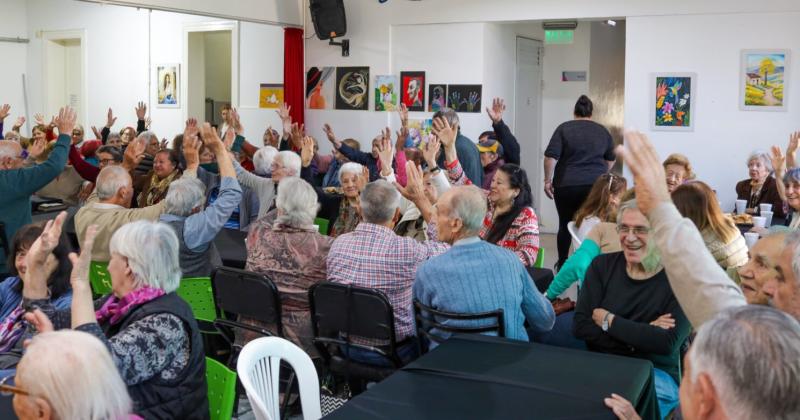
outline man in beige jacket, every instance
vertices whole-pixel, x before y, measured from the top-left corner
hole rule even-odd
[[[666,185],[664,169],[652,144],[643,133],[635,132],[626,132],[624,146],[620,146],[618,151],[634,175],[637,202],[641,211],[647,216],[672,289],[682,308],[693,326],[697,328],[723,310],[747,304],[742,292],[720,267],[705,246],[700,233],[691,221],[681,216],[672,202]],[[762,291],[769,297],[772,306],[800,320],[800,231],[788,234],[775,261],[768,262],[775,273],[765,282]]]
[[[95,190],[87,200],[87,204],[75,214],[75,226],[79,241],[82,242],[87,228],[91,225],[97,225],[98,229],[92,252],[93,261],[106,262],[110,260],[109,243],[112,236],[121,226],[134,221],[143,220],[158,221],[165,208],[165,200],[153,206],[141,208],[130,208],[133,195],[133,185],[130,171],[138,165],[144,155],[144,150],[147,146],[143,139],[137,139],[129,144],[125,152],[122,166],[108,166],[101,171],[98,176]],[[200,140],[184,141],[183,152],[187,166],[182,177],[195,177],[199,161],[198,149]]]

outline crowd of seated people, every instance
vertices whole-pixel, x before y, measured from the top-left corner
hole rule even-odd
[[[223,229],[247,230],[245,269],[271,279],[280,295],[282,335],[317,360],[321,356],[315,346],[308,291],[316,284],[328,282],[380,291],[392,308],[398,356],[406,364],[437,344],[420,338],[413,303],[443,312],[470,314],[502,310],[503,335],[510,340],[531,341],[650,360],[661,418],[681,410],[687,419],[739,410],[760,418],[791,418],[800,412],[796,403],[742,399],[748,380],[779,393],[800,383],[796,343],[800,341],[800,272],[794,271],[800,252],[800,170],[794,163],[800,133],[792,135],[785,153],[779,148],[749,157],[750,179],[735,185],[736,196],[747,201],[747,214],[759,215],[761,204],[771,204],[778,224],[785,220],[788,227],[752,229],[762,237],[747,250],[741,227],[722,211],[715,190],[697,178],[687,157],[675,152],[662,162],[642,133],[627,132],[625,146],[611,151],[605,133],[585,120],[591,115],[591,100],[580,97],[574,123],[561,128],[559,161],[557,186],[549,185],[562,206],[578,188],[587,192],[571,212],[576,244],[572,254],[559,255],[559,270],[543,294],[530,274],[540,254],[540,235],[532,188],[520,157],[520,143],[502,119],[506,104],[497,97],[486,110],[492,128],[471,141],[461,129],[458,113],[446,107],[434,114],[432,132],[423,146],[411,146],[406,106],[399,107],[400,128],[395,137],[387,127],[371,139],[370,151],[361,151],[358,139],[339,140],[329,124],[323,129],[334,150],[326,155],[292,118],[287,104],[277,110],[283,132],[267,127],[259,146],[247,141],[237,109],[224,107],[221,128],[189,119],[171,143],[153,134],[144,102],[135,107],[136,124],[114,131],[117,118],[109,108],[105,126],[88,140],[72,109],[64,108],[48,123],[38,114],[29,140],[19,133],[25,119],[19,118],[0,145],[0,217],[9,255],[2,254],[0,292],[0,374],[16,376],[17,414],[47,409],[54,418],[81,418],[89,411],[115,418],[206,418],[208,413],[204,342],[190,306],[176,293],[184,277],[209,277],[223,262],[214,240]],[[583,135],[594,136],[602,175],[564,182],[570,146]],[[30,196],[56,197],[74,208],[75,250],[63,231],[70,216],[64,212],[46,223],[32,223]],[[345,357],[365,365],[391,366],[390,359],[367,347],[383,348],[387,341],[352,336],[360,346],[333,349]],[[730,375],[731,370],[764,357],[754,368],[768,376],[768,363],[781,363],[788,380],[778,384]],[[94,367],[48,373],[67,351],[54,351],[59,342],[98,360]],[[97,263],[107,268],[111,291],[98,298],[90,286],[90,269]],[[631,403],[616,394],[604,401],[619,418],[636,419]],[[561,309],[557,300],[575,283],[578,289],[574,309]],[[618,152],[633,173],[633,182],[610,170]],[[481,321],[442,321],[446,326],[480,327]],[[243,317],[238,321],[274,332],[274,326]],[[99,370],[96,382],[84,380],[80,370]],[[54,394],[78,395],[82,389],[91,394],[64,402]],[[237,334],[236,344],[244,345],[258,333]],[[331,224],[328,232],[319,230],[320,218]],[[0,106],[0,124],[11,110]],[[691,330],[698,334],[687,354]],[[32,379],[47,374],[53,383]]]

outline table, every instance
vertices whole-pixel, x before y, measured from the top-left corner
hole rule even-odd
[[[524,418],[547,419],[617,419],[603,402],[613,391],[631,401],[643,419],[657,419],[658,413],[651,361],[562,348],[478,335],[456,335],[435,349],[354,398],[325,419],[438,419],[447,418],[470,419],[515,419]]]

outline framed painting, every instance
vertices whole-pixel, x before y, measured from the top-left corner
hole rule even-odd
[[[170,63],[156,65],[157,95],[157,107],[162,108],[180,108],[179,98],[180,92],[179,78],[180,71],[178,63]]]
[[[401,87],[402,101],[407,107],[409,111],[425,111],[425,72],[419,71],[415,71],[413,72],[401,72],[400,78],[401,80]]]
[[[277,84],[261,83],[259,91],[259,108],[264,108],[277,109],[284,101],[284,88],[283,84]]]
[[[374,98],[374,107],[375,111],[392,111],[396,110],[398,106],[397,77],[393,75],[375,75]]]
[[[785,94],[788,90],[790,54],[789,50],[781,49],[773,50],[741,50],[741,66],[739,84],[740,94],[739,105],[741,110],[770,111],[787,111],[787,98]]]
[[[334,109],[334,101],[335,67],[310,67],[307,71],[306,94],[306,109]]]
[[[437,112],[443,108],[447,107],[447,85],[443,84],[430,84],[428,90],[429,94],[428,111],[431,112]]]
[[[650,118],[650,129],[657,131],[694,131],[695,120],[696,73],[656,73],[651,75],[650,89],[651,93]]]
[[[481,112],[481,103],[482,85],[461,85],[449,84],[447,90],[447,98],[448,107],[458,112],[479,113]]]
[[[336,97],[335,101],[337,110],[368,110],[369,96],[369,67],[337,67],[336,72],[336,86],[335,84]]]

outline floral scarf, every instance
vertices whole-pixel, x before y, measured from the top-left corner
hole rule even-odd
[[[331,230],[330,235],[332,237],[336,237],[343,234],[351,232],[355,229],[360,222],[361,218],[355,206],[350,205],[346,197],[343,197],[340,206],[338,216]]]
[[[179,170],[175,169],[167,176],[160,181],[155,173],[151,175],[148,187],[140,193],[139,200],[139,207],[146,207],[156,204],[165,198],[170,183],[180,176]]]
[[[0,352],[7,352],[15,345],[25,330],[23,321],[22,322],[25,311],[22,306],[22,301],[0,324]]]
[[[165,294],[164,290],[146,286],[130,292],[122,298],[118,298],[114,296],[109,297],[99,310],[96,311],[96,316],[98,323],[102,323],[107,320],[112,325],[121,321],[128,312],[135,307],[153,300]]]

